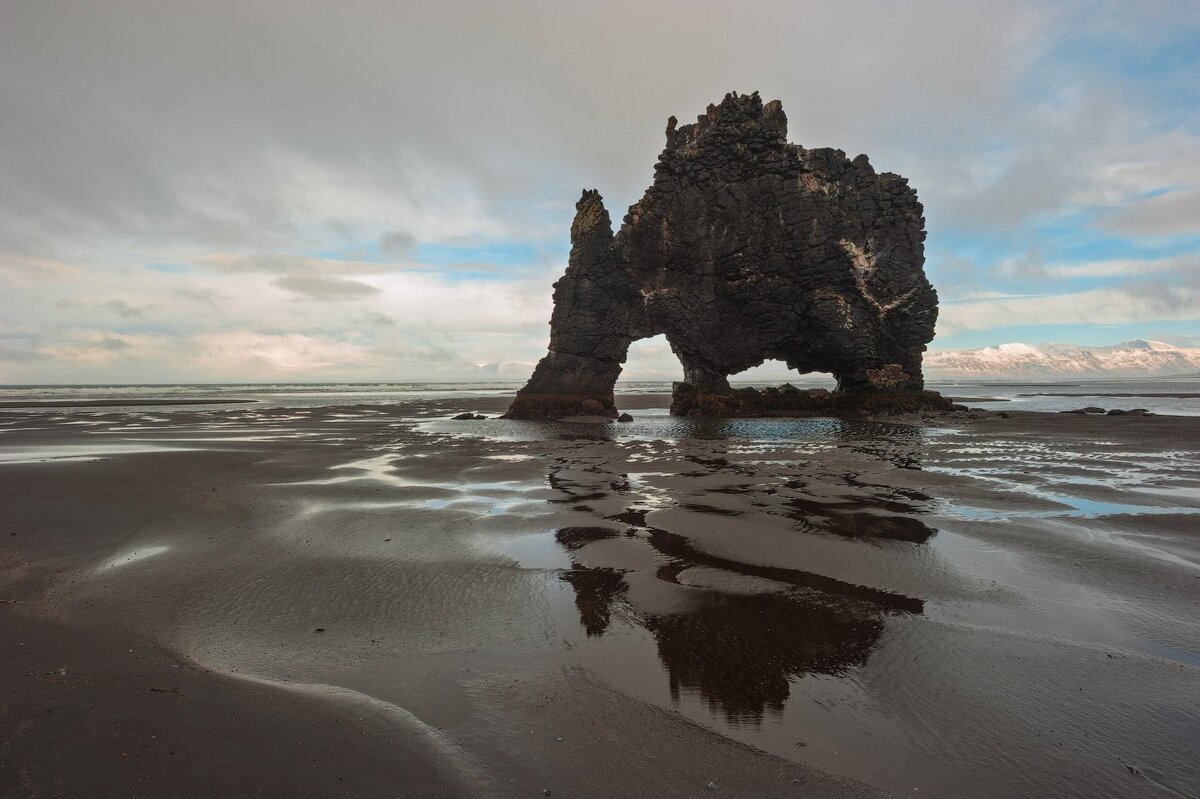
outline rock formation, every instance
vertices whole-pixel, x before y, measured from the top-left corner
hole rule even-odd
[[[507,413],[514,418],[560,417],[576,414],[616,415],[612,390],[632,341],[663,333],[683,365],[685,383],[676,389],[676,413],[706,413],[718,407],[720,415],[753,415],[760,410],[749,393],[731,391],[727,377],[774,358],[801,372],[829,372],[838,379],[838,395],[905,394],[913,401],[922,396],[921,356],[934,333],[938,297],[923,273],[924,218],[918,198],[902,176],[874,172],[865,154],[849,160],[841,150],[806,148],[786,142],[786,118],[778,100],[764,105],[758,95],[729,94],[690,125],[679,126],[671,116],[652,186],[629,211],[616,235],[598,191],[583,191],[571,230],[572,249],[565,274],[555,285],[549,350]]]

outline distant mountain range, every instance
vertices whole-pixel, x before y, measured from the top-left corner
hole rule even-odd
[[[924,360],[926,375],[930,377],[1021,378],[1093,377],[1132,378],[1187,376],[1200,371],[1200,348],[1183,348],[1160,342],[1139,339],[1105,347],[1087,347],[1078,345],[1009,343],[975,350],[927,353]]]

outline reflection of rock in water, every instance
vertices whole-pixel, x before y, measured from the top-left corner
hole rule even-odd
[[[670,566],[659,569],[658,577],[677,583],[677,575],[690,566],[702,566],[791,585],[796,588],[809,590],[820,596],[846,603],[860,603],[865,607],[905,613],[922,613],[924,604],[921,600],[886,591],[844,582],[823,575],[787,568],[742,563],[706,553],[694,547],[685,537],[650,527],[651,532],[648,541],[657,551],[674,559]]]
[[[922,428],[913,425],[871,421],[862,421],[854,424],[844,424],[837,428],[838,437],[851,451],[877,458],[899,468],[920,471],[921,467],[921,447],[926,436]]]
[[[799,521],[814,528],[849,538],[873,538],[903,541],[914,543],[926,543],[937,531],[914,516],[875,512],[876,507],[887,508],[889,502],[878,500],[869,503],[858,499],[819,502],[800,498],[792,498],[785,504],[794,511],[789,514]]]
[[[597,527],[573,527],[560,528],[555,535],[556,541],[570,551],[578,550],[590,542],[616,537],[618,532],[609,528]]]
[[[840,606],[809,593],[785,592],[745,595],[711,593],[691,612],[645,618],[644,624],[655,636],[660,656],[668,671],[672,696],[677,698],[681,688],[699,691],[713,711],[722,710],[730,720],[760,719],[766,710],[780,712],[790,692],[789,678],[809,673],[836,674],[864,662],[884,629],[880,615]]]
[[[576,597],[575,601],[580,615],[580,621],[588,636],[601,636],[607,629],[611,619],[611,610],[617,598],[625,592],[626,586],[622,575],[615,570],[604,568],[581,568],[577,566],[563,573],[562,579],[570,584],[574,590]]]
[[[834,524],[831,528],[835,533],[847,537],[867,537],[880,538],[918,543],[924,543],[935,534],[936,530],[915,518],[907,516],[879,516],[871,513],[851,512],[830,517]]]
[[[588,636],[603,636],[618,605],[655,636],[660,658],[667,669],[672,697],[678,698],[682,689],[699,691],[714,712],[721,711],[732,721],[760,719],[766,711],[780,712],[789,695],[791,678],[809,673],[838,674],[865,661],[883,630],[883,617],[886,612],[920,613],[924,604],[920,600],[843,582],[824,576],[785,568],[742,564],[696,550],[685,537],[651,528],[647,541],[656,552],[671,559],[656,570],[657,578],[680,585],[680,574],[694,567],[712,568],[789,585],[785,590],[764,593],[734,594],[686,588],[696,601],[689,610],[670,614],[639,613],[624,602],[626,584],[621,572],[608,568],[587,568],[576,564],[561,577],[574,588],[580,621]],[[563,528],[556,536],[562,545],[572,551],[615,534],[602,528]]]

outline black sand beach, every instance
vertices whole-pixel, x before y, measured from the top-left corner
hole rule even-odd
[[[449,420],[457,412],[500,413],[508,396],[304,409],[270,408],[11,410],[0,416],[0,682],[0,795],[7,796],[670,796],[1185,797],[1200,785],[1200,418],[985,414],[854,422],[829,419],[689,420],[665,416],[663,395],[621,397],[634,423],[597,424]]]

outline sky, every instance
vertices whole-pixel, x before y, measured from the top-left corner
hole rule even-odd
[[[668,115],[688,120],[732,89],[783,101],[793,143],[868,153],[875,168],[908,176],[927,209],[927,273],[942,298],[934,350],[966,349],[1006,342],[1110,344],[1138,337],[1200,347],[1200,2],[741,2],[492,2],[129,0],[0,3],[0,383],[521,380],[546,349],[551,285],[566,267],[571,219],[581,188],[599,188],[616,220],[649,184]],[[626,369],[628,379],[671,379],[681,371],[663,340],[635,343]]]

